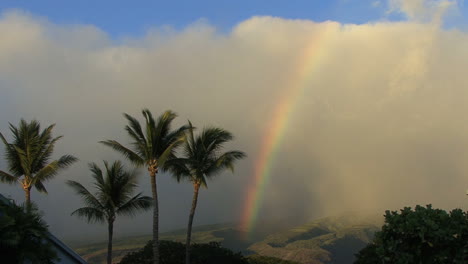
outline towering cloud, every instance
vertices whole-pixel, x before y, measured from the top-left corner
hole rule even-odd
[[[169,108],[179,113],[178,125],[189,119],[197,126],[218,125],[232,131],[237,137],[232,147],[246,151],[250,157],[239,163],[235,175],[223,175],[208,185],[208,190],[202,192],[196,224],[238,220],[243,210],[247,187],[252,184],[253,170],[259,159],[261,144],[282,100],[290,94],[293,83],[299,92],[291,104],[283,136],[278,144],[260,209],[260,218],[279,214],[294,214],[304,219],[352,210],[373,210],[394,209],[407,205],[432,203],[443,208],[466,207],[468,144],[468,77],[468,33],[457,30],[444,30],[432,19],[453,3],[449,1],[430,2],[390,0],[391,9],[406,13],[410,19],[405,22],[376,22],[358,25],[264,17],[254,17],[240,23],[228,33],[221,33],[207,23],[196,23],[180,31],[164,28],[153,28],[142,38],[113,39],[100,29],[89,25],[57,25],[35,16],[17,11],[3,13],[0,18],[0,131],[8,135],[8,122],[17,123],[20,118],[36,118],[44,124],[57,123],[56,133],[65,136],[58,146],[56,154],[69,153],[79,156],[81,163],[49,183],[49,195],[32,194],[42,208],[53,231],[64,236],[97,230],[68,215],[79,206],[79,200],[63,184],[66,178],[88,183],[87,162],[122,158],[96,142],[103,139],[116,139],[126,143],[124,112],[139,117],[141,108],[148,107],[155,115]],[[177,185],[167,174],[160,177],[162,229],[184,226],[190,199],[190,185]],[[149,230],[150,214],[118,223],[125,233]],[[1,184],[0,191],[22,200],[20,188],[11,188]],[[149,194],[148,180],[143,171],[140,181],[143,191]],[[305,63],[311,67],[306,71],[299,67]],[[6,168],[1,159],[0,168]]]

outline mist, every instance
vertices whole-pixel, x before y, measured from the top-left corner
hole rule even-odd
[[[20,10],[7,11],[0,15],[0,131],[10,139],[9,122],[17,126],[20,119],[37,119],[44,127],[56,122],[55,135],[65,135],[55,150],[56,157],[71,153],[81,160],[46,184],[48,196],[32,190],[32,200],[38,203],[52,232],[63,239],[97,238],[106,232],[105,225],[91,225],[69,214],[81,206],[80,199],[63,183],[71,178],[92,188],[87,163],[124,158],[96,142],[106,139],[115,139],[125,144],[129,142],[124,130],[126,123],[121,113],[127,113],[142,120],[141,110],[148,107],[155,116],[170,108],[178,114],[174,127],[191,120],[196,127],[219,126],[232,132],[237,138],[227,147],[247,152],[248,158],[237,163],[235,174],[225,173],[208,183],[208,189],[201,190],[194,225],[240,221],[248,186],[253,183],[253,169],[267,128],[274,118],[275,108],[288,90],[289,82],[297,70],[297,65],[315,35],[326,35],[324,53],[295,104],[276,157],[260,211],[260,220],[284,216],[306,220],[349,211],[369,211],[382,214],[387,209],[429,204],[446,209],[467,208],[468,112],[468,32],[443,26],[443,17],[451,14],[451,0],[439,5],[404,5],[399,1],[391,1],[389,12],[402,12],[408,19],[394,22],[385,19],[358,25],[327,21],[291,20],[275,17],[253,17],[240,23],[228,32],[221,32],[202,19],[181,30],[155,26],[142,37],[111,38],[107,33],[92,25],[59,25]],[[160,223],[162,231],[185,227],[191,199],[191,184],[179,184],[168,174],[162,173],[158,178],[160,201]],[[116,236],[149,233],[151,226],[151,212],[132,218],[119,217],[116,226]],[[0,193],[22,202],[24,198],[21,187],[0,184]],[[147,171],[142,168],[139,183],[144,194],[151,195]],[[0,158],[0,169],[6,170],[5,160]]]

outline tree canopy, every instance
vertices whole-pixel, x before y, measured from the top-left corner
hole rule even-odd
[[[408,264],[419,263],[430,264],[455,263],[460,264],[465,263],[468,258],[468,212],[464,212],[460,209],[455,209],[448,213],[440,209],[433,209],[430,204],[425,207],[417,205],[413,211],[409,206],[399,211],[386,211],[385,216],[385,223],[382,227],[382,231],[376,232],[373,242],[360,251],[357,255],[356,264],[386,263],[397,264]]]
[[[48,226],[42,219],[42,215],[38,212],[37,208],[33,203],[28,206],[29,210],[26,210],[26,205],[17,205],[13,203],[4,203],[0,201],[0,258],[3,263],[26,263],[29,261],[32,263],[42,263],[46,264],[51,263],[58,258],[51,244],[47,239],[48,233]]]

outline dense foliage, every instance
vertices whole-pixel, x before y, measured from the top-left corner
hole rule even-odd
[[[48,233],[47,225],[46,225],[37,209],[32,203],[28,211],[25,206],[19,206],[12,203],[4,203],[0,201],[0,257],[1,263],[8,263],[12,264],[17,263],[40,263],[49,264],[58,258],[50,243],[47,239]]]
[[[228,249],[221,247],[219,243],[212,242],[207,244],[193,244],[191,247],[191,262],[194,264],[217,264],[221,263],[226,264],[248,264],[247,260],[239,253],[235,253]],[[165,241],[160,241],[159,249],[160,251],[160,264],[181,264],[185,263],[185,245],[179,242]],[[130,253],[123,258],[120,264],[148,264],[152,263],[152,241],[149,241],[143,249],[137,252]]]
[[[460,209],[453,210],[449,213],[443,210],[434,209],[429,205],[426,207],[418,206],[413,210],[407,206],[399,212],[395,211],[386,211],[384,224],[381,231],[375,234],[374,241],[358,253],[356,264],[386,263],[397,264],[423,263],[428,264],[435,263],[467,263],[468,257],[468,212],[464,212]]]
[[[257,255],[251,255],[253,256],[248,256],[247,259],[249,264],[299,264],[296,262],[279,259],[274,257],[270,257]]]
[[[228,249],[221,247],[219,243],[212,242],[205,244],[195,244],[191,245],[191,263],[196,264],[277,264],[296,264],[296,263],[275,258],[259,256],[253,256],[245,257],[240,253],[235,253]],[[185,245],[179,242],[165,241],[160,241],[160,264],[183,264],[185,260]],[[139,251],[127,254],[119,264],[148,264],[152,263],[152,243],[150,240],[145,247]]]

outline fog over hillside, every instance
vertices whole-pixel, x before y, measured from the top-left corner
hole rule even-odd
[[[238,163],[234,174],[223,174],[201,191],[194,225],[238,221],[243,210],[247,188],[253,181],[253,171],[263,138],[279,103],[289,93],[305,51],[318,42],[324,46],[311,58],[314,62],[299,98],[295,102],[266,187],[260,218],[283,217],[306,220],[348,211],[368,211],[377,212],[420,204],[449,209],[457,207],[468,208],[465,192],[468,187],[468,31],[444,26],[443,18],[457,15],[455,1],[391,1],[389,11],[407,15],[406,21],[390,22],[385,18],[360,25],[285,19],[265,16],[250,18],[240,23],[229,32],[220,32],[206,21],[195,22],[182,30],[156,25],[142,37],[129,36],[115,39],[93,25],[57,25],[44,18],[18,10],[4,12],[0,16],[0,131],[9,139],[8,121],[16,126],[21,118],[39,120],[43,126],[56,122],[55,135],[65,135],[55,150],[56,155],[75,154],[81,161],[46,184],[48,196],[32,190],[32,199],[38,202],[53,233],[62,238],[94,237],[106,232],[106,226],[90,225],[69,214],[81,205],[79,198],[63,183],[69,179],[78,180],[91,188],[87,163],[124,158],[96,142],[105,139],[115,139],[126,144],[124,111],[141,120],[141,109],[147,107],[156,115],[169,108],[180,114],[175,125],[183,125],[189,118],[196,126],[217,125],[230,131],[237,137],[229,147],[246,151],[248,158]],[[178,184],[166,173],[158,176],[161,230],[185,227],[192,192],[191,184]],[[133,219],[119,218],[116,225],[116,235],[150,232],[151,211]],[[21,201],[25,200],[20,186],[0,185],[0,193]],[[146,170],[142,169],[139,183],[146,196],[151,194]],[[7,169],[4,160],[0,158],[0,169]]]

